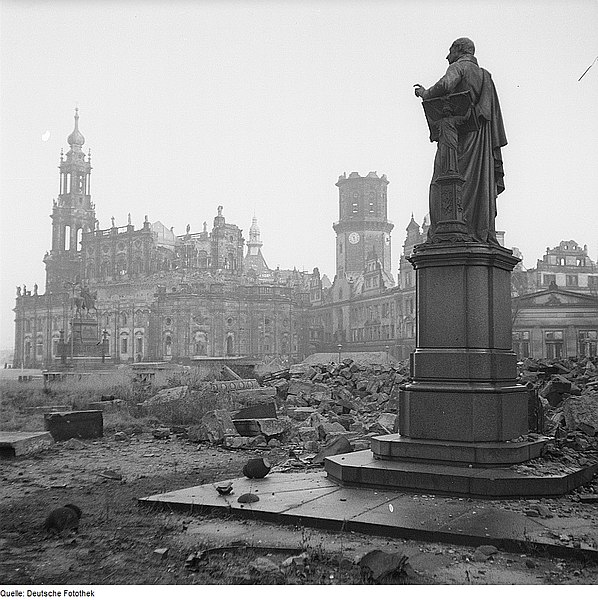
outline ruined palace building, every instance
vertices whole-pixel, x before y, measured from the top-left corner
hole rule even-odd
[[[340,219],[332,225],[336,236],[336,273],[332,282],[316,268],[311,273],[269,268],[263,254],[260,230],[255,217],[246,240],[240,227],[226,221],[223,206],[218,206],[210,228],[205,221],[201,230],[178,235],[159,221],[145,220],[139,229],[130,222],[99,230],[91,194],[91,155],[82,151],[86,140],[79,129],[79,116],[76,110],[74,129],[67,139],[69,150],[60,156],[59,192],[51,210],[52,243],[44,258],[46,273],[45,293],[18,286],[15,310],[15,367],[52,368],[64,361],[65,348],[73,347],[71,331],[81,293],[94,298],[91,312],[87,306],[88,322],[96,326],[95,339],[102,340],[104,359],[109,364],[149,361],[188,361],[201,357],[245,356],[267,362],[277,359],[283,364],[294,363],[315,352],[357,351],[386,350],[399,359],[407,358],[416,345],[415,273],[408,259],[415,245],[425,242],[428,224],[409,221],[398,265],[398,281],[392,277],[391,236],[393,225],[387,218],[389,180],[375,173],[341,175],[337,182]],[[598,267],[588,256],[587,247],[570,240],[548,249],[536,268],[525,271],[520,264],[513,273],[513,342],[518,356],[596,355],[598,320]]]

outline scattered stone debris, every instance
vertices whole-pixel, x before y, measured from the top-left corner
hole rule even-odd
[[[259,497],[255,494],[251,493],[247,493],[240,496],[239,496],[238,500],[239,504],[247,504],[254,503],[258,501],[259,501]]]
[[[116,471],[112,470],[105,470],[98,474],[100,475],[100,476],[106,479],[116,480],[121,481],[123,478],[122,474]]]
[[[255,572],[261,575],[270,575],[279,576],[281,573],[279,566],[275,563],[269,559],[265,557],[259,557],[250,563],[249,567],[251,571]]]
[[[216,491],[221,495],[228,495],[232,493],[233,489],[233,483],[234,482],[230,481],[223,484],[216,486]]]
[[[187,385],[164,389],[144,402],[144,407],[147,408],[161,404],[167,404],[174,401],[178,401],[185,397],[188,393],[189,389]]]
[[[309,556],[307,552],[304,552],[296,556],[292,556],[284,560],[280,565],[280,569],[285,570],[295,569],[296,571],[301,572],[305,569],[309,561]]]
[[[484,545],[477,547],[472,557],[472,561],[477,562],[485,562],[489,560],[493,556],[498,553],[498,549],[494,546],[490,545]]]
[[[80,440],[75,438],[71,438],[65,442],[63,447],[66,449],[73,450],[81,450],[86,448],[87,447],[85,443]]]
[[[156,439],[162,440],[170,438],[170,429],[165,427],[161,427],[153,430],[152,433],[153,437]]]
[[[267,458],[261,457],[250,459],[243,468],[243,473],[247,478],[252,479],[259,479],[263,478],[270,472],[271,466]]]
[[[63,507],[52,510],[46,519],[44,525],[44,529],[49,533],[61,533],[65,531],[77,531],[79,526],[79,522],[82,515],[81,509],[76,504],[68,504]]]
[[[159,559],[163,560],[167,558],[169,552],[169,548],[165,547],[161,548],[156,548],[153,552],[154,556],[158,557]]]
[[[390,577],[400,578],[406,578],[407,574],[406,568],[408,563],[408,557],[401,552],[389,553],[379,550],[374,550],[369,552],[360,559],[359,564],[362,575],[366,581],[380,582],[380,581]]]

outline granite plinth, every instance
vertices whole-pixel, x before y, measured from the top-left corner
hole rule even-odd
[[[415,438],[475,442],[505,441],[516,438],[528,433],[528,394],[526,389],[519,385],[502,386],[489,384],[464,384],[445,381],[441,383],[427,383],[415,382],[402,387],[399,394],[399,432],[408,437]]]
[[[528,432],[528,394],[526,388],[517,384],[516,356],[512,350],[512,333],[510,293],[510,274],[518,261],[509,250],[499,246],[467,242],[455,243],[424,244],[417,246],[409,259],[416,271],[417,291],[417,347],[411,358],[412,382],[401,387],[399,394],[399,433],[410,438],[459,442],[503,442],[520,437]]]
[[[435,463],[416,463],[408,461],[389,460],[378,460],[371,451],[366,450],[325,458],[325,468],[330,478],[348,486],[390,489],[445,495],[454,495],[472,497],[503,498],[526,497],[544,497],[559,496],[589,482],[598,470],[598,461],[579,468],[564,468],[559,475],[536,475],[520,473],[513,469],[496,467],[486,468],[473,468]]]
[[[0,431],[0,458],[10,458],[14,457],[34,454],[44,450],[52,446],[54,441],[49,432],[14,432]]]
[[[372,439],[371,448],[374,457],[383,460],[395,460],[420,463],[433,462],[439,464],[450,464],[469,467],[501,467],[524,462],[539,457],[542,450],[549,438],[543,437],[532,441],[518,442],[454,442],[435,440],[412,439],[398,434],[390,434],[376,437]]]

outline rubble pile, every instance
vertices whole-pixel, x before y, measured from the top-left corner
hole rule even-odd
[[[266,386],[258,389],[230,392],[232,405],[239,407],[236,411],[220,409],[206,413],[199,424],[188,428],[188,439],[193,442],[205,442],[222,445],[230,449],[277,447],[284,443],[301,452],[312,453],[313,464],[321,464],[325,456],[369,448],[373,436],[396,432],[395,422],[397,415],[399,385],[407,381],[408,368],[407,361],[396,365],[374,365],[360,364],[348,358],[341,362],[318,365],[299,364],[264,377],[262,383]]]
[[[349,357],[341,362],[316,365],[298,364],[285,371],[276,373],[269,384],[276,389],[282,412],[292,420],[291,440],[307,451],[319,453],[317,459],[323,461],[323,455],[330,455],[322,450],[328,447],[358,450],[370,448],[371,436],[394,433],[398,406],[398,391],[401,384],[407,381],[408,367],[406,363],[400,363],[396,366],[359,364]],[[339,435],[345,438],[343,442],[338,440]]]
[[[511,468],[521,472],[537,475],[547,475],[566,472],[598,460],[598,359],[582,357],[557,360],[543,360],[525,359],[520,365],[519,381],[528,388],[530,396],[530,430],[553,437],[544,449],[542,457]],[[598,492],[597,487],[587,491]]]
[[[530,431],[552,435],[559,439],[576,432],[580,432],[591,438],[598,434],[598,358],[584,358],[575,359],[571,358],[557,361],[526,359],[520,364],[519,382],[526,385],[530,393],[530,407],[535,400],[538,409],[536,413],[538,418],[534,427],[530,427]]]

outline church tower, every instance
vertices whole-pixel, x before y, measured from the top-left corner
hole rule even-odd
[[[339,221],[334,224],[333,228],[337,235],[336,250],[336,274],[356,278],[365,271],[368,254],[374,251],[384,271],[390,275],[391,271],[391,239],[390,235],[393,225],[387,218],[387,191],[388,181],[385,174],[380,177],[374,171],[362,178],[357,172],[352,172],[348,177],[343,173],[336,184],[339,189]]]
[[[249,241],[246,242],[247,248],[247,253],[244,260],[244,267],[246,272],[253,270],[258,276],[270,271],[263,256],[261,250],[263,245],[261,241],[260,230],[257,222],[257,218],[254,216],[252,220],[252,224],[249,231]]]
[[[74,118],[74,131],[66,138],[70,148],[65,157],[61,151],[59,170],[60,178],[58,199],[53,201],[52,222],[52,250],[43,258],[46,265],[46,290],[50,292],[64,291],[64,282],[73,282],[82,275],[81,242],[83,232],[95,230],[95,205],[91,202],[90,189],[91,157],[89,152],[87,158],[82,150],[85,139],[78,127],[79,115],[76,107]]]

